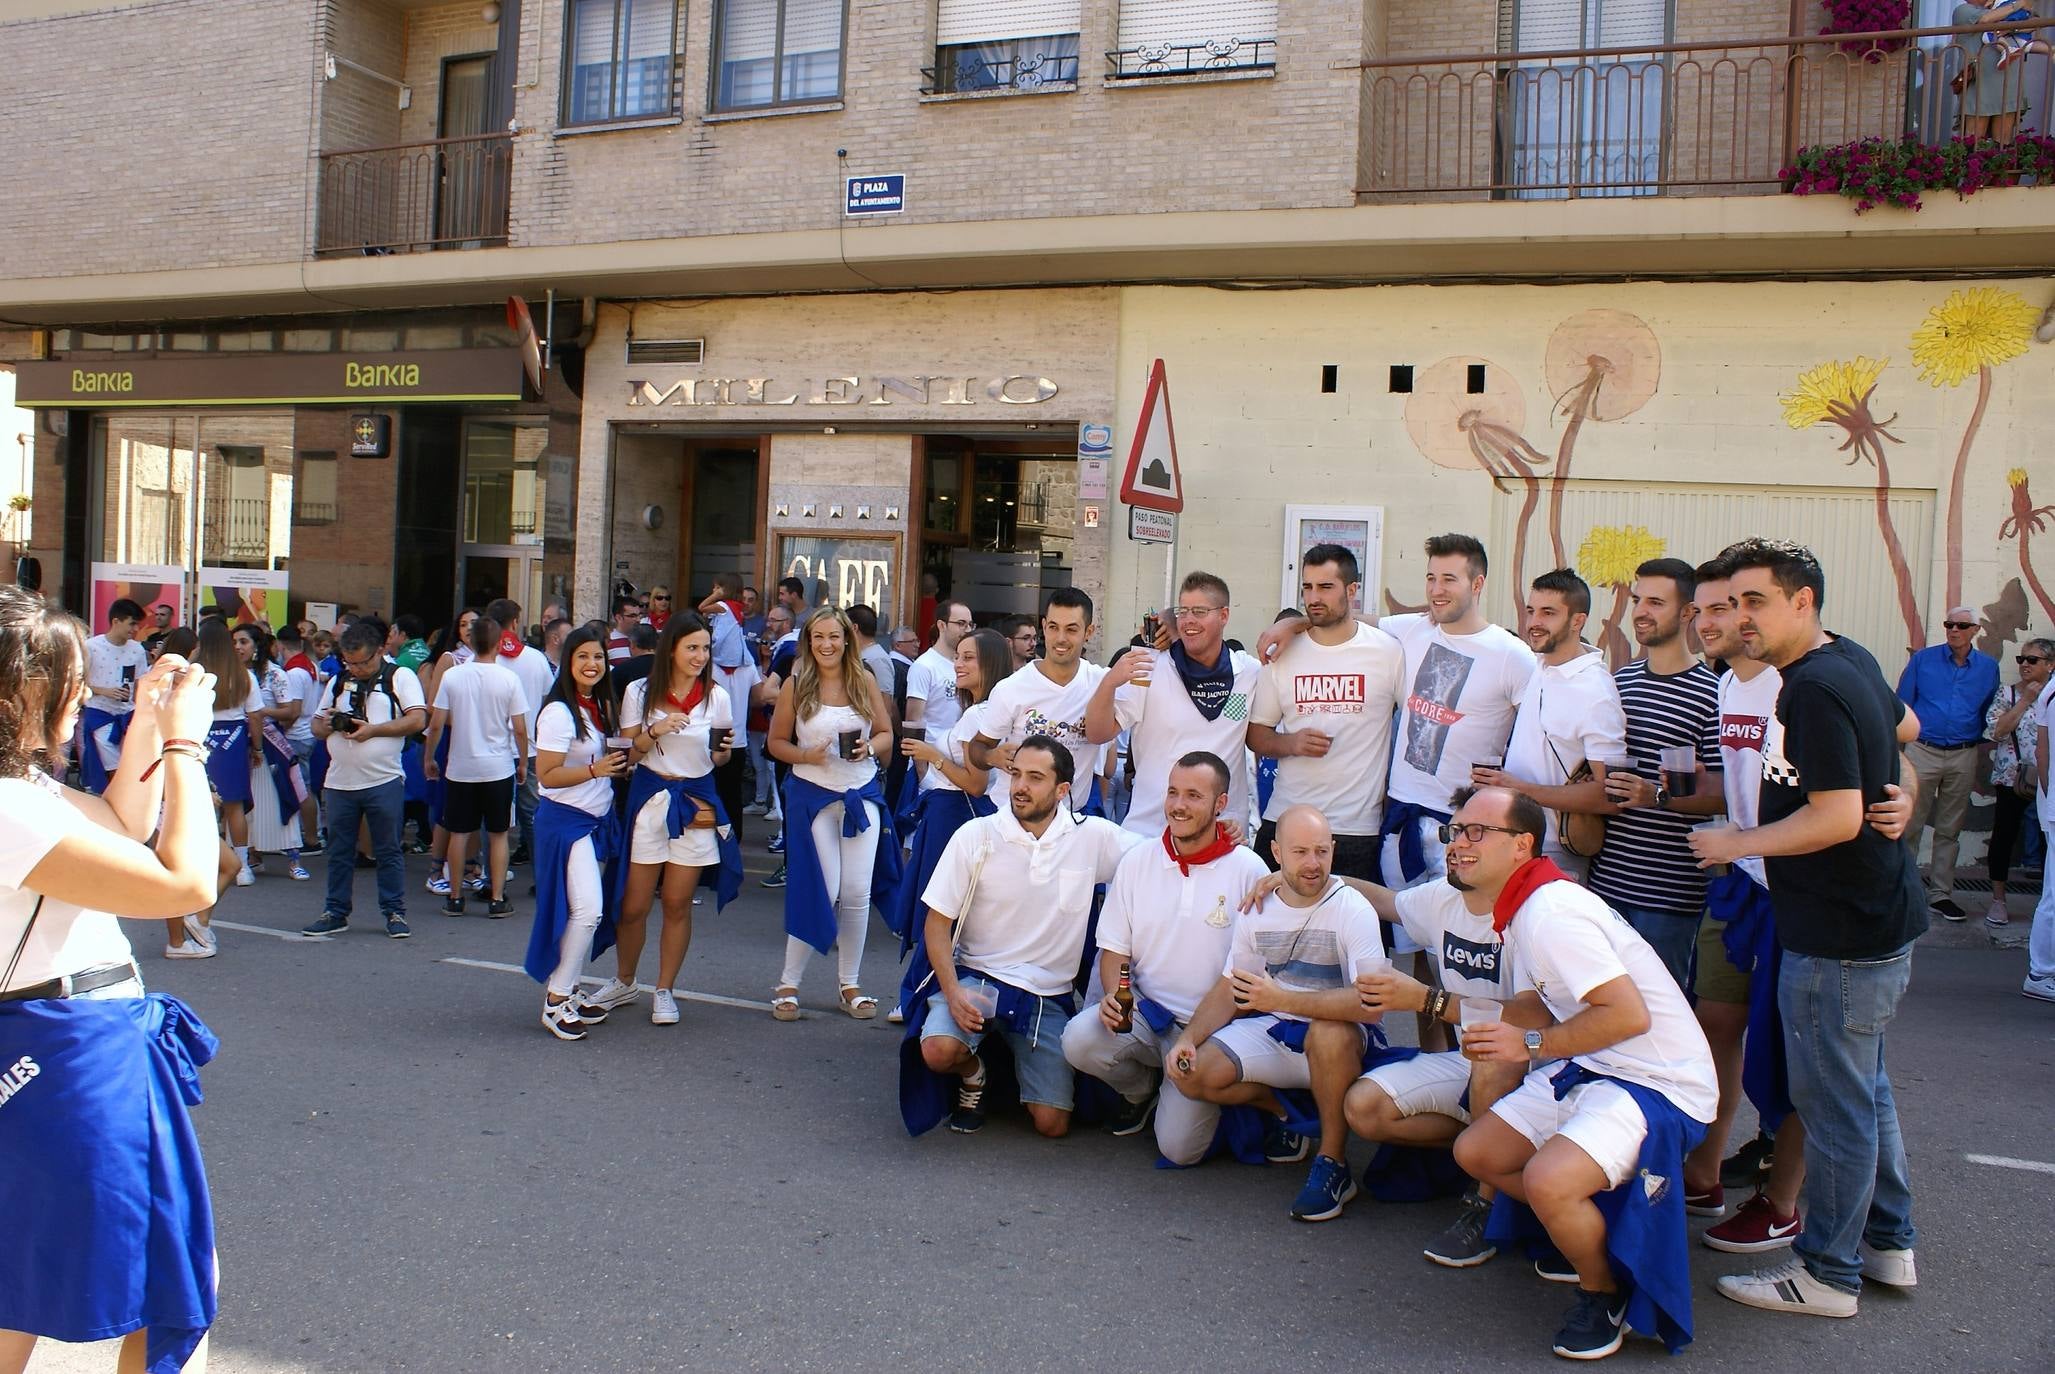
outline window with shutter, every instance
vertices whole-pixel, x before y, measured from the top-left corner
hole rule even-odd
[[[1522,59],[1508,77],[1512,92],[1503,147],[1507,165],[1501,178],[1519,198],[1653,194],[1663,175],[1663,109],[1668,71],[1660,54]],[[1670,36],[1669,0],[1506,0],[1515,50],[1527,54],[1663,44]]]
[[[926,93],[1011,89],[1022,91],[1075,87],[1081,23],[1081,0],[939,0],[936,66],[927,70]]]
[[[836,99],[840,95],[845,0],[721,0],[716,17],[715,108],[738,109],[778,104]]]
[[[675,110],[677,0],[571,0],[567,7],[562,119],[567,125],[667,115]]]
[[[1277,13],[1277,0],[1121,0],[1119,7],[1118,46],[1112,74],[1117,77],[1170,75],[1212,70],[1274,66]]]

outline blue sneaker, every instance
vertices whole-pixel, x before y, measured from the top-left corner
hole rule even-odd
[[[781,862],[776,871],[760,881],[760,886],[767,889],[780,889],[787,886],[787,877],[786,866]]]
[[[1565,1358],[1580,1360],[1595,1360],[1609,1356],[1621,1348],[1625,1334],[1624,1320],[1626,1301],[1623,1295],[1595,1293],[1579,1288],[1577,1300],[1566,1317],[1553,1346],[1554,1353]]]
[[[782,831],[768,843],[767,850],[771,855],[782,855],[785,851],[785,837]]]
[[[1574,1266],[1551,1244],[1547,1250],[1533,1261],[1536,1275],[1551,1282],[1574,1284],[1580,1281]]]
[[[1347,1164],[1325,1155],[1316,1155],[1305,1183],[1291,1209],[1291,1215],[1296,1219],[1307,1222],[1318,1222],[1338,1218],[1346,1206],[1357,1194],[1357,1187]]]
[[[332,912],[324,912],[319,918],[301,929],[301,935],[310,937],[337,934],[348,930],[348,921],[345,916]]]
[[[1288,1129],[1282,1119],[1271,1118],[1266,1126],[1263,1149],[1266,1162],[1274,1164],[1287,1164],[1300,1162],[1306,1159],[1311,1149],[1311,1142],[1305,1137]]]

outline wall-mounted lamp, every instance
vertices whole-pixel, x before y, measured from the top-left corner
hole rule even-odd
[[[501,15],[501,6],[493,0],[489,0],[481,7],[480,16],[482,22],[488,24],[496,23]]]

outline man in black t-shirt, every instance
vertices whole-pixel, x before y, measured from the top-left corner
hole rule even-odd
[[[1884,1034],[1909,981],[1911,946],[1927,925],[1926,903],[1912,851],[1864,824],[1865,810],[1902,776],[1898,744],[1900,705],[1873,658],[1854,641],[1827,635],[1820,622],[1825,576],[1810,550],[1782,541],[1750,539],[1726,551],[1743,651],[1778,668],[1783,682],[1764,746],[1759,827],[1698,832],[1692,847],[1709,864],[1763,856],[1782,960],[1778,984],[1791,1098],[1805,1129],[1804,1221],[1790,1261],[1764,1271],[1719,1279],[1720,1293],[1752,1307],[1824,1316],[1853,1317],[1864,1277],[1901,1288],[1914,1286],[1914,1233],[1906,1158],[1884,1055]]]

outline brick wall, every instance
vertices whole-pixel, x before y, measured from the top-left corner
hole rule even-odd
[[[272,0],[166,0],[159,4],[0,25],[9,88],[7,136],[0,141],[0,232],[9,276],[29,277],[289,261],[300,256],[308,175],[309,85],[315,59],[314,6]]]
[[[480,23],[481,5],[475,0],[455,4],[406,13],[402,78],[412,90],[412,106],[400,116],[400,141],[411,142],[437,138],[442,65],[446,58],[492,53],[498,45],[498,24]]]
[[[402,140],[398,89],[358,70],[338,65],[336,80],[324,83],[320,99],[320,147],[325,150],[387,146]],[[401,80],[405,53],[403,16],[393,0],[355,0],[351,3],[330,5],[326,12],[328,43],[331,51],[379,74]]]

